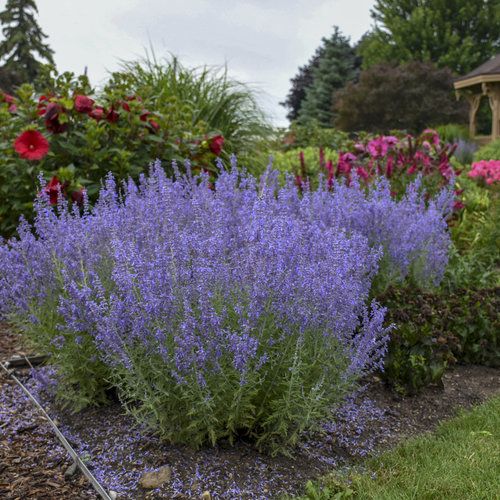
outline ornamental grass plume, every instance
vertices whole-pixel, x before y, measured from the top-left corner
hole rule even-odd
[[[373,280],[380,275],[382,262],[391,262],[401,280],[416,266],[424,279],[439,280],[445,265],[449,240],[444,219],[450,197],[446,194],[426,204],[417,183],[400,202],[392,199],[386,182],[376,183],[367,192],[354,177],[350,186],[336,182],[330,191],[324,182],[314,192],[306,185],[297,188],[292,177],[280,188],[277,173],[270,170],[258,180],[237,170],[234,158],[231,170],[222,169],[214,187],[206,174],[187,175],[168,178],[158,163],[136,184],[130,180],[118,190],[112,175],[107,178],[96,205],[91,211],[85,198],[81,210],[60,198],[53,208],[44,185],[37,201],[37,216],[33,229],[24,221],[19,228],[20,237],[0,245],[0,257],[5,264],[0,272],[0,313],[19,326],[42,351],[51,352],[60,376],[59,396],[74,408],[105,400],[106,390],[113,385],[128,411],[167,440],[198,446],[244,437],[254,440],[259,447],[283,452],[297,443],[304,431],[316,428],[357,389],[362,377],[382,368],[390,328],[384,325],[385,309],[369,299]]]

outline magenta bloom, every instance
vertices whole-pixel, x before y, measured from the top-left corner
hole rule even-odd
[[[383,136],[372,140],[368,143],[367,148],[369,153],[374,159],[381,158],[385,157],[387,153],[389,146]]]

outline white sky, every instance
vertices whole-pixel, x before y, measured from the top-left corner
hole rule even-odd
[[[158,57],[172,53],[179,56],[184,65],[190,66],[227,64],[229,73],[232,77],[250,84],[259,91],[259,100],[276,125],[287,125],[286,110],[279,104],[285,97],[290,87],[289,79],[295,75],[299,66],[305,64],[320,44],[322,37],[331,35],[334,25],[338,25],[344,35],[349,36],[354,43],[371,27],[370,9],[375,0],[124,0],[36,0],[39,11],[39,24],[49,37],[48,41],[55,53],[55,60],[59,70],[80,73],[87,67],[91,82],[96,86],[105,79],[108,72],[118,68],[120,59],[128,60],[144,55],[151,42]],[[7,0],[0,0],[0,10],[4,10]]]

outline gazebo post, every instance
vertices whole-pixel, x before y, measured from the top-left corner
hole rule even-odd
[[[479,107],[482,95],[480,94],[464,93],[467,100],[469,104],[469,134],[471,138],[474,138],[476,134],[476,117]]]
[[[489,100],[490,107],[492,112],[492,126],[491,139],[495,140],[500,138],[500,84],[494,83],[483,83],[482,86],[483,94],[487,95]]]

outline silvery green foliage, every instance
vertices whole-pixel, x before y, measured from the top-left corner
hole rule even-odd
[[[69,211],[61,199],[57,210],[52,209],[42,191],[37,203],[37,217],[32,229],[24,221],[19,228],[20,238],[0,245],[0,313],[21,325],[41,349],[52,352],[62,378],[60,396],[80,405],[101,400],[108,383],[116,386],[125,405],[137,417],[171,441],[186,442],[196,446],[246,435],[275,450],[295,444],[301,433],[321,421],[355,389],[359,378],[383,366],[389,329],[383,325],[385,309],[368,300],[373,278],[378,274],[381,258],[390,264],[396,277],[403,279],[417,262],[421,279],[439,281],[447,261],[448,235],[444,218],[452,197],[447,192],[425,204],[417,181],[401,201],[392,200],[388,184],[382,180],[367,191],[356,183],[300,192],[291,180],[281,188],[272,169],[259,180],[236,170],[222,171],[213,187],[205,175],[167,177],[158,163],[138,184],[124,184],[119,195],[113,178],[108,176],[95,208]]]

